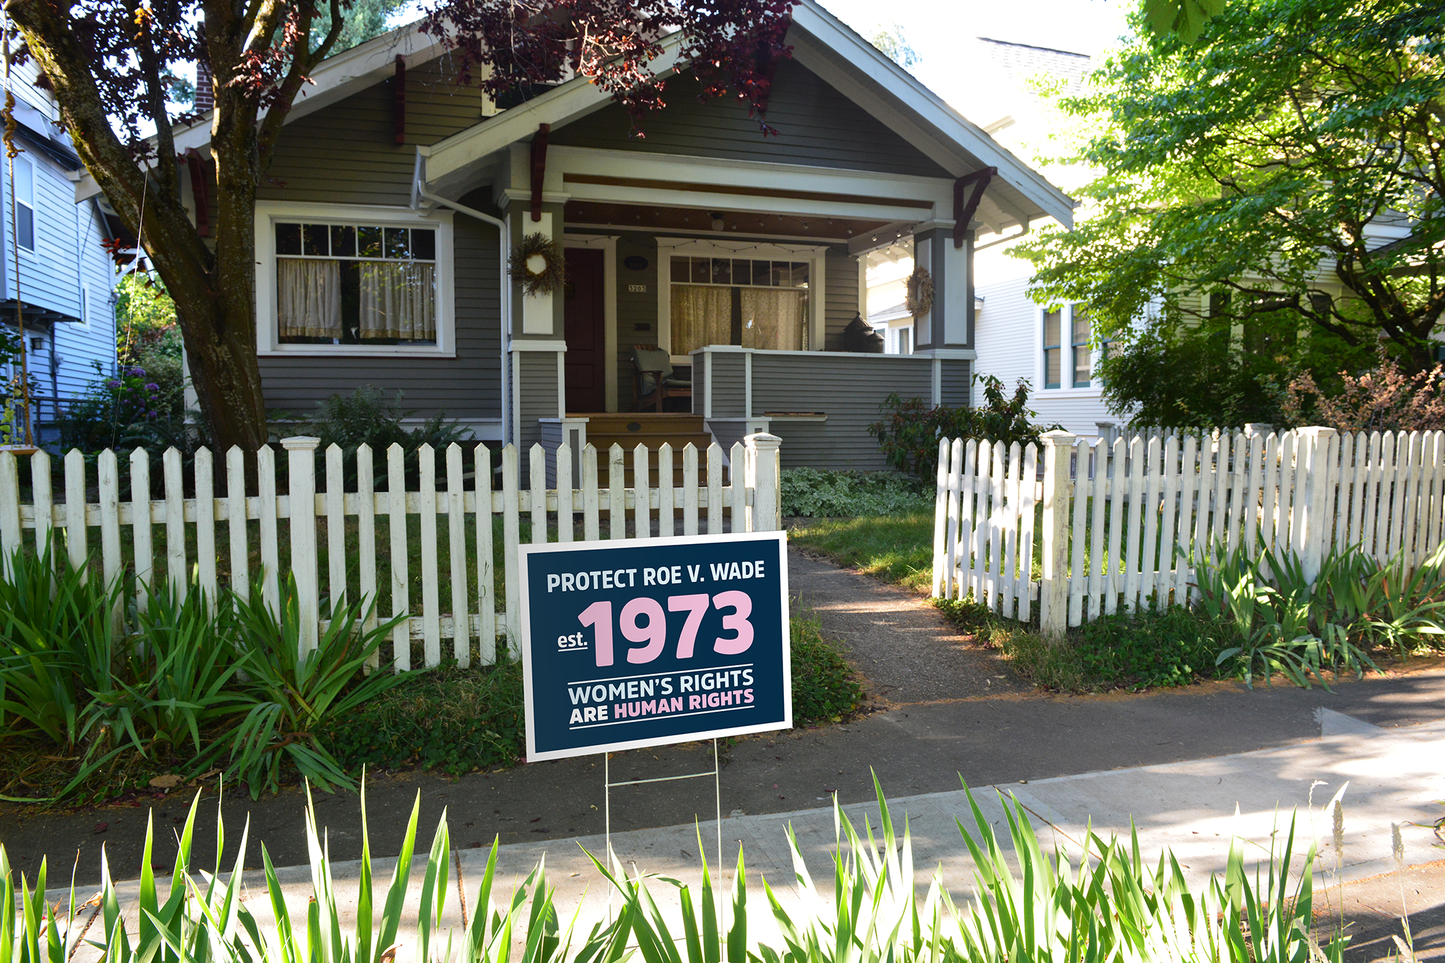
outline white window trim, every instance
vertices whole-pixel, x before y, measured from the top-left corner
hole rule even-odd
[[[423,215],[409,208],[330,204],[301,204],[277,202],[257,202],[255,219],[256,273],[257,352],[260,357],[390,357],[455,358],[456,350],[454,295],[454,248],[452,212],[443,210]],[[293,345],[280,343],[277,333],[275,222],[302,220],[404,227],[428,227],[436,230],[437,345]]]
[[[1074,386],[1072,382],[1072,347],[1071,346],[1074,304],[1066,304],[1060,307],[1060,341],[1059,350],[1068,354],[1061,357],[1061,387],[1046,387],[1046,376],[1043,339],[1044,317],[1048,309],[1041,307],[1035,310],[1034,336],[1036,340],[1034,391],[1052,397],[1099,397],[1103,390],[1097,375],[1097,367],[1102,355],[1101,347],[1090,347],[1091,379],[1089,386]],[[1069,380],[1063,381],[1066,366]],[[1070,363],[1065,365],[1065,356]],[[1091,340],[1093,335],[1091,326]]]
[[[7,212],[5,220],[14,234],[13,241],[15,249],[31,259],[38,257],[39,238],[41,234],[36,201],[36,195],[38,191],[38,181],[39,165],[32,159],[21,154],[12,159],[16,169],[17,190],[15,192],[15,200],[17,207],[27,207],[31,214],[32,247],[24,247],[19,243],[18,232],[18,224],[12,221]],[[20,201],[18,188],[19,176],[18,169],[23,164],[29,168],[30,202]]]
[[[657,242],[658,309],[657,334],[659,347],[669,351],[673,364],[691,364],[689,356],[676,354],[671,351],[670,299],[671,275],[670,260],[673,255],[801,260],[809,261],[809,351],[822,351],[825,336],[826,286],[825,265],[828,246],[781,244],[765,244],[748,241],[735,241],[658,237]]]

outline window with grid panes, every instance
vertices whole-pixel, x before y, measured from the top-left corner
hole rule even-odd
[[[1061,334],[1062,316],[1062,309],[1057,309],[1043,313],[1044,388],[1057,388],[1061,387],[1062,361]]]
[[[671,354],[684,356],[691,350],[713,344],[728,344],[761,349],[804,350],[808,348],[808,303],[810,264],[806,261],[687,255],[670,256]]]
[[[1082,305],[1074,305],[1071,310],[1071,324],[1072,334],[1071,343],[1072,365],[1072,386],[1077,387],[1089,387],[1091,382],[1090,318],[1087,309]]]

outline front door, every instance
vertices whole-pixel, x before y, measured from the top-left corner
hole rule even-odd
[[[571,248],[566,250],[566,276],[564,313],[566,350],[565,356],[566,402],[567,413],[606,411],[604,309],[604,256],[601,250]]]

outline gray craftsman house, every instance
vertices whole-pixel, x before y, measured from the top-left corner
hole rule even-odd
[[[684,64],[669,83],[666,108],[643,119],[645,139],[631,137],[627,112],[582,78],[504,105],[458,83],[446,50],[412,28],[403,28],[329,59],[295,107],[257,206],[259,358],[268,406],[304,412],[328,395],[368,384],[404,392],[406,408],[462,419],[481,439],[554,444],[560,439],[730,442],[761,428],[783,437],[783,465],[878,468],[884,464],[866,430],[888,393],[956,404],[969,402],[974,360],[973,238],[976,230],[1003,233],[1046,218],[1071,223],[1070,200],[812,0],[802,0],[788,36],[794,54],[777,67],[767,118],[780,134],[766,137],[736,100],[701,101]],[[911,356],[857,353],[843,332],[864,308],[866,253],[910,237],[933,282],[932,309],[915,319]],[[506,270],[510,252],[538,232],[565,248],[567,283],[551,294],[525,295]],[[208,123],[177,133],[178,149],[206,147]],[[662,66],[673,70],[676,37],[666,43]],[[661,398],[651,390],[660,376],[674,385]],[[641,371],[669,360],[673,372]]]

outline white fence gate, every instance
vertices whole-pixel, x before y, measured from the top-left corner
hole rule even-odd
[[[1383,562],[1399,551],[1411,570],[1431,554],[1445,535],[1445,432],[1341,433],[1329,428],[1306,428],[1276,435],[1257,432],[1118,438],[1111,446],[1060,431],[1043,435],[1042,471],[1036,446],[944,439],[940,444],[934,542],[933,595],[945,598],[972,598],[1007,616],[1028,622],[1036,605],[1044,634],[1055,637],[1097,615],[1186,599],[1196,570],[1212,544],[1255,554],[1261,549],[1293,551],[1313,578],[1327,553],[1354,545]]]
[[[324,489],[318,490],[315,467],[318,438],[285,438],[288,493],[279,494],[275,451],[266,446],[257,453],[258,494],[246,496],[244,453],[234,448],[225,456],[225,495],[218,492],[213,454],[204,448],[194,454],[194,497],[186,498],[182,455],[173,448],[163,454],[162,498],[152,499],[149,453],[139,448],[129,455],[131,497],[122,501],[118,457],[109,449],[98,456],[96,478],[89,478],[83,454],[74,450],[63,458],[63,500],[54,500],[51,457],[42,450],[28,456],[31,502],[21,503],[21,456],[0,450],[0,565],[8,578],[14,551],[49,540],[77,566],[87,563],[98,535],[100,573],[108,581],[128,576],[137,598],[168,585],[183,594],[195,587],[213,601],[222,585],[247,598],[254,571],[273,610],[279,603],[282,572],[294,576],[304,647],[313,645],[339,599],[386,600],[381,618],[401,616],[385,658],[400,670],[412,667],[412,641],[421,642],[424,665],[440,663],[445,639],[457,663],[494,662],[499,636],[516,649],[520,627],[518,553],[524,522],[532,544],[559,541],[637,538],[684,533],[778,529],[778,437],[759,433],[732,447],[729,465],[717,443],[701,453],[693,446],[609,450],[606,487],[599,487],[599,452],[589,444],[581,452],[581,488],[546,489],[548,452],[536,444],[528,451],[528,488],[521,488],[520,452],[513,446],[502,448],[498,467],[486,445],[447,447],[440,481],[432,447],[419,449],[419,484],[406,489],[406,453],[395,444],[385,452],[386,491],[375,491],[373,453],[364,445],[356,452],[356,491],[345,491],[342,450],[332,445],[325,453]],[[557,479],[574,479],[574,452],[564,445],[553,452]],[[503,591],[494,590],[496,549],[502,548]],[[682,485],[675,485],[675,459],[681,458]],[[500,488],[493,491],[494,466],[500,470]],[[624,485],[628,469],[636,484]],[[411,571],[414,554],[421,572]]]

